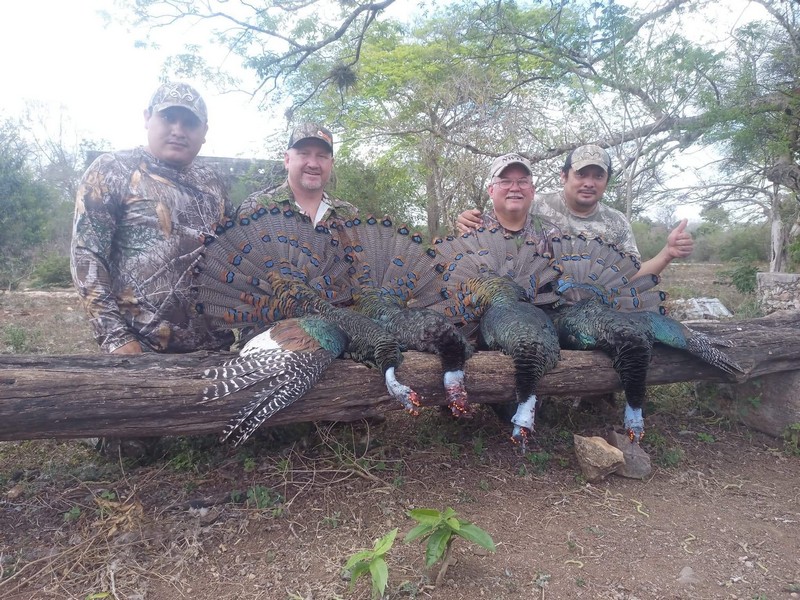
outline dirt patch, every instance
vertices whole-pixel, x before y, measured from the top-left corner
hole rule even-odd
[[[430,409],[417,419],[393,412],[382,425],[300,427],[268,431],[239,450],[220,446],[211,438],[162,440],[148,464],[133,465],[104,458],[80,441],[0,442],[0,599],[236,599],[320,600],[371,597],[366,578],[351,593],[340,572],[347,558],[397,526],[401,532],[387,558],[389,570],[388,598],[476,599],[571,598],[630,600],[730,598],[772,600],[800,595],[800,459],[780,441],[756,434],[707,412],[689,384],[651,388],[644,445],[657,467],[646,482],[612,477],[597,486],[583,481],[571,446],[572,434],[599,435],[622,424],[621,404],[549,401],[540,413],[534,450],[523,458],[508,441],[508,428],[484,408],[471,421],[455,422]],[[75,296],[61,296],[0,296],[0,332],[12,325],[30,333],[34,326],[39,330],[34,352],[96,352]],[[487,530],[498,547],[492,555],[461,539],[455,542],[455,559],[442,585],[432,586],[437,570],[424,567],[424,548],[418,543],[404,544],[402,538],[415,524],[405,513],[417,508],[455,508],[459,516]]]

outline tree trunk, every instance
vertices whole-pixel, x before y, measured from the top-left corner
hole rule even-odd
[[[208,382],[201,377],[203,367],[220,364],[228,355],[202,352],[184,355],[90,355],[70,356],[0,355],[0,440],[110,436],[127,437],[218,433],[251,397],[247,391],[215,401],[201,402],[202,390]],[[800,311],[782,316],[727,323],[696,323],[692,327],[733,343],[725,352],[740,364],[745,373],[734,378],[679,350],[657,347],[648,375],[648,385],[685,381],[742,382],[755,377],[800,370]],[[276,414],[268,423],[274,425],[308,421],[354,421],[400,407],[388,397],[381,374],[349,361],[337,360],[303,399]],[[563,351],[560,364],[542,379],[537,391],[544,395],[592,395],[622,389],[608,357],[600,352]],[[509,402],[513,400],[513,370],[510,358],[497,352],[479,352],[467,363],[467,386],[473,403]],[[409,351],[397,376],[424,396],[423,405],[445,404],[438,357]]]
[[[771,246],[770,263],[769,272],[783,272],[785,260],[785,231],[780,208],[780,201],[779,186],[774,184],[771,205],[771,220],[770,224],[771,236],[770,235]]]

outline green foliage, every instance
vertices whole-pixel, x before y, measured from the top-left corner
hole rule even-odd
[[[407,544],[417,539],[427,539],[425,554],[425,561],[426,567],[430,567],[445,556],[456,536],[461,537],[482,547],[491,552],[495,552],[495,545],[491,537],[482,529],[456,516],[456,512],[452,508],[448,508],[443,512],[433,509],[413,509],[406,514],[419,523],[406,536],[404,540]]]
[[[716,442],[716,440],[714,436],[710,434],[702,432],[699,432],[697,435],[698,440],[704,443],[712,444]]]
[[[795,272],[800,272],[800,236],[788,246],[788,256],[790,271]]]
[[[330,190],[334,195],[357,206],[362,214],[372,214],[380,216],[387,214],[400,221],[420,225],[419,216],[424,209],[425,201],[414,184],[407,167],[399,161],[395,161],[392,153],[376,157],[371,165],[354,156],[350,149],[345,148],[336,156],[335,173],[335,186]]]
[[[362,550],[352,555],[345,564],[344,571],[350,575],[350,584],[349,589],[352,591],[358,579],[368,573],[371,575],[372,595],[374,599],[382,597],[388,582],[388,566],[384,557],[390,551],[398,531],[397,527],[375,542],[372,550]]]
[[[281,507],[283,500],[282,496],[265,486],[255,485],[247,490],[245,503],[250,508],[254,508],[259,510],[272,509],[272,515],[277,517],[281,515],[283,511]]]
[[[70,522],[77,521],[81,515],[81,511],[80,507],[76,506],[72,506],[69,510],[64,513],[63,514],[64,521],[68,523]]]
[[[692,255],[692,260],[699,262],[741,262],[748,263],[769,261],[769,245],[770,233],[768,225],[764,223],[748,224],[737,224],[733,226],[722,226],[705,222],[694,231],[695,249]]]
[[[757,280],[756,275],[758,271],[757,267],[750,263],[741,262],[731,269],[719,271],[718,274],[722,280],[727,282],[734,286],[740,293],[746,294],[750,294],[754,293],[757,287]]]
[[[793,423],[786,428],[783,434],[784,440],[784,447],[787,453],[796,456],[800,456],[800,423]]]
[[[28,165],[32,150],[22,137],[19,128],[9,120],[0,123],[0,255],[3,259],[0,263],[0,288],[12,289],[31,272],[34,257],[39,247],[48,240],[51,230],[51,208],[56,205],[57,194],[46,184],[36,179]]]
[[[653,462],[662,467],[667,468],[673,468],[678,466],[684,459],[684,453],[682,449],[670,445],[668,441],[656,428],[648,429],[643,439],[643,444],[652,458]]]
[[[72,285],[69,256],[58,254],[47,254],[35,266],[32,273],[35,285],[39,287],[46,287],[50,286],[67,287]]]
[[[2,327],[2,339],[5,346],[10,349],[12,353],[19,354],[31,353],[35,351],[36,340],[38,336],[35,333],[31,334],[24,328],[18,325],[10,324]]]
[[[525,458],[533,467],[535,472],[540,473],[546,471],[549,465],[552,455],[544,450],[540,452],[530,452],[526,453]]]

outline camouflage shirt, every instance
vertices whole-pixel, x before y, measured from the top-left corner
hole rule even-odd
[[[96,339],[104,351],[110,352],[132,341],[159,352],[188,352],[203,349],[220,349],[229,346],[233,339],[231,332],[210,332],[202,319],[192,315],[189,294],[190,274],[188,270],[195,250],[201,246],[201,235],[210,232],[211,226],[232,211],[223,183],[213,171],[195,164],[179,170],[157,159],[144,148],[100,155],[84,174],[77,193],[71,255],[73,280],[91,321]]]
[[[299,214],[305,214],[295,200],[293,193],[287,181],[277,187],[256,192],[247,197],[238,209],[238,215],[248,215],[253,213],[261,207],[274,203],[283,205],[284,208],[291,208]],[[358,210],[355,206],[343,200],[330,196],[324,191],[322,201],[328,206],[322,216],[315,224],[324,224],[328,227],[333,220],[346,220],[357,216]]]
[[[534,217],[539,216],[545,221],[553,224],[556,231],[565,234],[575,234],[583,232],[602,237],[605,241],[616,245],[619,250],[635,256],[639,260],[640,254],[630,224],[622,213],[601,203],[597,205],[595,212],[585,218],[572,214],[566,206],[563,191],[537,194],[532,205],[531,212]]]
[[[512,231],[504,228],[500,223],[493,208],[482,214],[482,226],[489,228],[502,227],[506,233],[513,239],[517,247],[521,246],[524,240],[532,239],[537,241],[537,252],[542,253],[549,251],[548,236],[556,229],[553,225],[534,214],[528,214],[523,228],[517,231]]]

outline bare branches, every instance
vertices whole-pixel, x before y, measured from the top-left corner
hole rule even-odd
[[[136,11],[142,23],[147,23],[154,28],[172,27],[182,20],[207,23],[221,34],[232,50],[244,57],[259,72],[260,80],[254,93],[263,92],[267,94],[278,89],[286,78],[297,72],[311,57],[317,56],[325,49],[346,40],[348,33],[353,36],[349,43],[354,49],[353,56],[346,64],[353,66],[359,61],[361,45],[368,30],[382,11],[393,4],[395,0],[384,0],[377,2],[357,3],[342,16],[338,26],[332,29],[325,25],[327,18],[316,15],[316,11],[332,11],[332,7],[319,7],[319,0],[275,0],[269,5],[260,7],[241,0],[236,4],[222,1],[176,0],[155,0],[140,4]],[[308,95],[299,99],[294,109],[304,105],[308,100],[335,80],[328,74],[317,81]],[[253,56],[251,44],[256,40],[264,52],[259,56]],[[215,26],[218,22],[224,24],[225,28]]]

